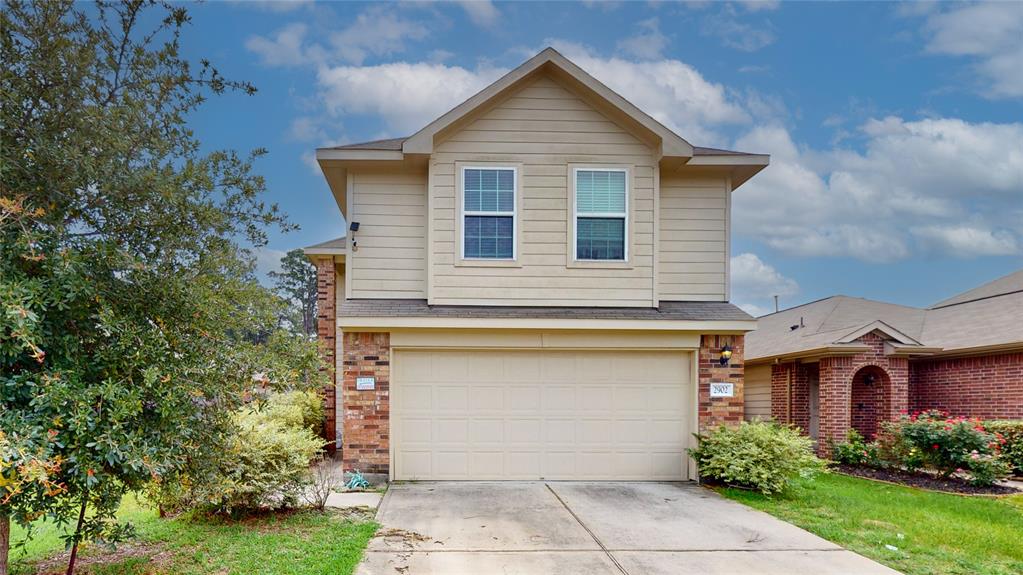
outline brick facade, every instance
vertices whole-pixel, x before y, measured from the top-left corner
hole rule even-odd
[[[743,420],[744,406],[743,376],[744,370],[743,356],[744,348],[744,337],[740,335],[702,335],[698,361],[698,408],[699,428],[701,432],[721,425],[737,425]],[[710,398],[710,381],[734,383],[734,396],[729,398]],[[720,363],[720,353],[726,344],[732,349],[732,355],[728,364],[723,367]]]
[[[342,451],[343,469],[348,470],[358,470],[364,473],[387,474],[389,470],[390,410],[390,333],[343,333],[343,346],[342,416],[343,420]],[[357,390],[357,377],[375,377],[375,390]]]
[[[336,292],[337,275],[332,257],[317,258],[315,263],[317,272],[317,333],[320,351],[325,363],[324,370],[329,372],[329,382],[323,389],[325,418],[322,437],[328,442],[327,450],[332,453],[336,450],[336,373],[335,364],[336,336]]]
[[[876,429],[877,422],[897,419],[901,413],[909,409],[908,362],[907,358],[887,356],[884,352],[884,339],[876,333],[868,333],[856,341],[870,346],[870,350],[851,356],[826,357],[820,360],[820,442],[818,451],[826,455],[830,453],[830,443],[844,441],[848,430],[856,421],[866,429]],[[864,381],[864,375],[875,375],[876,379],[868,389]],[[858,389],[857,402],[853,396],[854,388]]]
[[[809,399],[810,389],[810,383],[819,380],[818,366],[814,364],[808,364],[795,362],[772,365],[771,394],[771,408],[772,420],[792,424],[809,433],[810,427]]]
[[[964,358],[917,360],[910,363],[910,385],[911,405],[913,410],[940,409],[958,415],[988,419],[1023,419],[1023,353],[1004,354]]]

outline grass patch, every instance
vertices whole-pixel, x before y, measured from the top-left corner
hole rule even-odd
[[[941,573],[952,575],[1011,575],[1023,573],[1023,547],[1020,543],[1020,535],[1023,531],[1023,494],[1001,498],[969,497],[929,492],[830,473],[813,481],[801,481],[790,493],[772,498],[748,491],[726,488],[719,490],[724,496],[767,512],[853,551],[910,575]]]
[[[352,573],[361,559],[365,547],[379,525],[363,516],[329,512],[300,511],[262,516],[236,521],[183,517],[161,520],[157,514],[131,498],[126,498],[118,516],[135,524],[139,539],[117,547],[144,546],[147,554],[122,557],[102,546],[91,545],[83,549],[85,564],[81,572],[93,575],[206,575],[318,575],[326,573],[344,575]],[[50,524],[39,524],[35,531],[35,536],[23,550],[12,554],[12,559],[18,560],[12,573],[18,575],[36,574],[39,567],[59,558],[64,549],[61,530]],[[24,530],[14,527],[12,541],[24,539]]]

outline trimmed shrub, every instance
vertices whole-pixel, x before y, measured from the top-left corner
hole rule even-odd
[[[894,425],[886,426],[885,433],[891,436],[889,440],[903,448],[908,447],[908,452],[901,455],[905,467],[912,469],[921,465],[935,469],[943,477],[948,477],[957,472],[968,471],[973,483],[979,485],[989,485],[1008,474],[1009,466],[1000,456],[1001,440],[993,433],[987,431],[980,420],[960,417],[952,417],[943,411],[931,410],[904,417]]]
[[[988,421],[983,424],[985,429],[993,433],[1001,442],[1001,451],[1002,457],[1012,468],[1012,472],[1018,476],[1023,475],[1023,421]]]
[[[743,422],[737,427],[721,427],[705,435],[696,435],[699,442],[698,447],[687,450],[697,463],[702,478],[718,481],[730,485],[754,489],[768,495],[780,492],[788,488],[793,480],[799,477],[811,478],[818,473],[826,471],[826,463],[814,456],[812,439],[801,435],[795,429],[768,422]]]

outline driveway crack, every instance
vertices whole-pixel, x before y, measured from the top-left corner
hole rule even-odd
[[[548,483],[543,484],[564,508],[591,537],[620,572],[624,575],[629,575],[628,571],[621,565],[611,552],[597,536],[566,503]]]

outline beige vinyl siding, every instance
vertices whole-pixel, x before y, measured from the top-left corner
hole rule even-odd
[[[771,415],[771,366],[767,365],[747,366],[744,371],[744,391],[745,419],[750,420],[757,418],[765,420],[770,419]]]
[[[427,173],[389,171],[359,171],[352,174],[351,221],[360,222],[360,230],[352,234],[358,243],[358,251],[351,250],[348,256],[351,292],[349,298],[426,298],[426,187]]]
[[[432,234],[433,264],[430,297],[433,304],[508,305],[648,306],[653,302],[653,226],[655,161],[652,149],[551,78],[541,76],[437,144],[433,156]],[[476,266],[460,260],[456,221],[458,217],[456,162],[461,166],[513,163],[520,167],[517,203],[518,256],[514,266]],[[630,168],[630,265],[572,266],[569,228],[571,212],[569,164]]]
[[[669,176],[661,174],[658,285],[660,300],[726,301],[726,282],[728,251],[728,183],[726,178]]]

